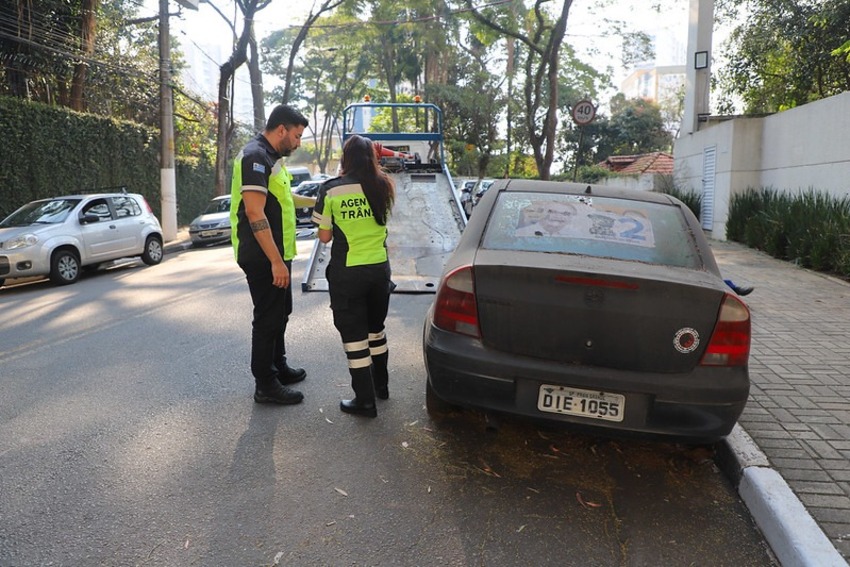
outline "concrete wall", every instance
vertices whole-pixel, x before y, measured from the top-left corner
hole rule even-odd
[[[665,180],[665,176],[653,173],[648,173],[639,175],[616,175],[599,180],[600,185],[648,191],[660,191],[669,186],[669,181]]]
[[[751,188],[772,187],[778,190],[791,191],[814,189],[839,197],[850,196],[850,91],[839,95],[766,117],[742,117],[715,123],[703,124],[700,130],[677,139],[674,145],[675,177],[678,188],[703,193],[703,159],[706,148],[716,147],[713,227],[708,231],[713,238],[726,240],[726,224],[731,196]]]

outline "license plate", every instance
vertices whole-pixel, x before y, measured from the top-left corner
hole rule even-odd
[[[201,237],[205,237],[216,236],[220,234],[220,231],[214,230],[208,230],[206,231],[201,231],[200,234]]]
[[[572,415],[618,422],[623,421],[625,400],[624,395],[570,388],[560,386],[543,384],[539,388],[538,409],[543,412]]]

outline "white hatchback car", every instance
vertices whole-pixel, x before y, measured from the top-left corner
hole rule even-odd
[[[71,195],[33,201],[23,206],[0,222],[0,286],[8,279],[47,275],[56,285],[72,284],[78,280],[83,267],[95,267],[105,262],[126,257],[140,257],[146,265],[158,264],[163,259],[163,241],[161,225],[142,195],[126,193],[102,193]]]

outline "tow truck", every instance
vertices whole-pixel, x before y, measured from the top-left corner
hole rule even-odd
[[[435,293],[446,261],[457,245],[467,221],[446,164],[441,110],[434,104],[421,102],[403,103],[380,103],[368,101],[348,105],[343,112],[342,143],[356,133],[372,140],[382,166],[395,182],[395,203],[388,224],[387,246],[396,293]],[[331,247],[316,239],[302,283],[302,292],[328,290],[325,270],[330,259]],[[378,113],[386,111],[416,118],[402,123],[415,123],[417,127],[408,131],[388,132],[371,131],[372,120]]]

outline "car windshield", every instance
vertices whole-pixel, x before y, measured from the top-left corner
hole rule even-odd
[[[226,199],[215,199],[210,202],[202,214],[212,214],[224,212],[229,212],[230,208],[230,199],[228,198]]]
[[[682,212],[676,206],[632,200],[543,193],[505,192],[498,197],[486,227],[482,247],[487,249],[576,254],[594,257],[619,259],[695,269],[703,269],[703,263]]]
[[[9,216],[0,223],[0,227],[21,227],[36,224],[56,224],[64,222],[72,211],[80,201],[80,199],[53,199],[46,201],[35,201],[23,206]]]

